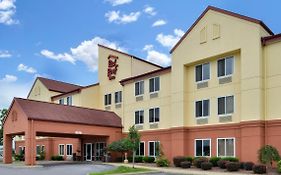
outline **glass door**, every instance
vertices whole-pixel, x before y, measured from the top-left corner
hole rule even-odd
[[[84,147],[85,149],[85,160],[87,161],[91,161],[92,159],[92,144],[90,143],[86,143]]]
[[[107,145],[103,142],[97,142],[96,145],[95,149],[96,149],[95,153],[96,151],[96,161],[101,161],[102,157],[103,157],[104,149],[106,146]]]

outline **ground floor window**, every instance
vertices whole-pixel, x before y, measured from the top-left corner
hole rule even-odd
[[[160,143],[159,141],[151,141],[147,142],[149,143],[148,147],[149,145],[149,156],[153,156],[154,157],[159,155]]]
[[[234,157],[235,155],[235,139],[233,138],[218,138],[217,141],[217,156],[220,157]]]
[[[139,156],[144,156],[145,154],[145,142],[140,142],[139,147],[136,152],[136,155]]]
[[[67,144],[66,147],[66,155],[68,156],[72,156],[73,152],[73,145],[71,144]]]
[[[45,146],[43,144],[41,147],[41,150],[44,154],[45,150]]]
[[[195,156],[198,157],[202,156],[206,156],[206,157],[211,155],[211,139],[196,139],[195,142]]]
[[[38,145],[36,147],[36,154],[39,155],[41,151],[41,147],[42,146]]]
[[[65,145],[61,144],[59,146],[59,154],[60,156],[64,156],[64,146]]]

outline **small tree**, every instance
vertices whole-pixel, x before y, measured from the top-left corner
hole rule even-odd
[[[264,164],[270,164],[270,167],[272,167],[273,161],[278,161],[280,160],[280,156],[278,150],[274,147],[270,145],[267,145],[263,147],[258,151],[259,157],[259,161]]]
[[[109,145],[108,146],[108,150],[115,152],[119,152],[123,154],[122,155],[126,152],[127,152],[131,150],[132,145],[129,139],[127,138],[126,138],[113,142]]]
[[[140,141],[140,137],[141,137],[139,132],[138,131],[135,127],[134,125],[130,127],[129,130],[128,138],[131,143],[131,150],[133,153],[133,167],[134,169],[135,159],[136,152],[139,147]]]
[[[6,109],[2,109],[0,115],[0,145],[4,144],[3,143],[3,123],[4,119],[7,114],[8,110]]]

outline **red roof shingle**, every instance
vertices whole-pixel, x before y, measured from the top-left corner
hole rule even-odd
[[[82,86],[72,84],[68,83],[55,80],[53,80],[41,77],[38,77],[38,81],[39,80],[45,85],[48,90],[58,92],[64,93],[78,89],[82,87]]]

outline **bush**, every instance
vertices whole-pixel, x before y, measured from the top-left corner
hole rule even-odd
[[[180,167],[181,166],[181,162],[184,162],[186,159],[186,157],[182,156],[177,156],[173,158],[173,163],[175,167]]]
[[[154,157],[145,156],[144,158],[143,156],[143,162],[148,163],[154,163],[155,159]]]
[[[281,159],[279,162],[278,160],[277,167],[277,172],[280,173],[281,173]]]
[[[220,159],[221,161],[221,158],[219,157],[211,157],[209,161],[210,162],[212,163],[214,167],[217,167],[219,165],[217,164]]]
[[[204,157],[197,157],[199,158],[195,158],[193,162],[195,167],[200,168],[201,168],[201,164],[205,162],[208,162],[208,158]]]
[[[186,156],[185,161],[187,161],[191,163],[193,162],[193,158],[191,157],[187,157]]]
[[[201,165],[201,169],[204,170],[208,170],[212,169],[213,166],[212,163],[208,162],[202,162]]]
[[[266,166],[264,165],[254,165],[253,168],[253,172],[256,174],[265,174],[266,172]]]
[[[181,163],[181,167],[184,168],[190,168],[192,164],[190,161],[184,161],[182,162]]]
[[[64,160],[63,156],[55,155],[56,156],[51,156],[51,160],[56,161],[63,161]]]
[[[217,163],[219,168],[220,167],[222,169],[226,169],[226,164],[230,161],[224,160],[219,160]]]
[[[231,162],[239,162],[239,159],[235,157],[223,157],[222,160],[225,160]]]
[[[227,164],[226,162],[226,166],[225,164],[227,171],[231,172],[236,171],[238,171],[240,168],[240,163],[238,162],[228,162]]]
[[[163,157],[159,157],[158,159],[157,157],[156,164],[158,167],[169,167],[169,163],[170,164],[167,158]]]
[[[270,164],[272,168],[272,165],[274,161],[278,161],[280,160],[280,156],[278,150],[274,147],[270,145],[265,145],[265,146],[261,148],[258,152],[260,162],[264,164]]]
[[[240,169],[244,169],[244,162],[240,162]]]
[[[116,162],[123,162],[123,157],[117,157],[113,160]]]
[[[136,156],[135,158],[135,162],[138,163],[142,163],[143,161],[143,156]]]
[[[24,161],[24,155],[22,154],[15,154],[15,156],[14,157],[16,161]]]
[[[252,162],[245,162],[244,165],[244,169],[250,171],[248,170],[252,170],[254,165],[254,163]]]

